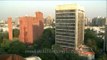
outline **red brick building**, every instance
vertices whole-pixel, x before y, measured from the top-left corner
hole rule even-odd
[[[20,31],[20,33],[19,38],[21,42],[29,44],[32,44],[34,41],[35,40],[41,36],[43,32],[44,28],[43,14],[40,12],[36,12],[36,16],[35,17],[27,16],[20,17],[19,19],[20,27],[19,25]]]
[[[9,40],[12,40],[13,39],[12,30],[12,18],[10,16],[8,19],[8,28]]]

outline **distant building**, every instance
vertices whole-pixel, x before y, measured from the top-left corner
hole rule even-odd
[[[2,32],[4,32],[8,31],[8,20],[4,21],[6,20],[1,20],[0,23],[0,31]],[[14,23],[12,18],[12,29],[19,29],[19,28],[18,24],[19,25],[17,20],[17,23]]]
[[[105,17],[101,17],[99,16],[92,19],[92,24],[90,25],[95,26],[104,26],[106,22],[106,18]]]
[[[8,28],[9,40],[12,40],[13,39],[12,28],[12,18],[10,16],[8,19]]]
[[[79,46],[83,43],[84,37],[84,22],[85,18],[84,9],[78,5],[74,4],[66,4],[64,5],[58,5],[56,8],[56,14],[55,12],[56,16],[56,22],[55,26],[56,24],[55,35],[55,43],[61,46],[61,47],[73,50],[77,50]]]
[[[8,31],[8,24],[1,24],[0,27],[0,31],[4,32],[7,31]]]
[[[84,24],[85,22],[85,26],[90,26],[91,24],[91,22],[89,18],[85,17]]]
[[[44,21],[44,26],[51,26],[53,22],[54,19],[50,16],[49,16],[45,18]]]
[[[44,21],[44,29],[51,28],[55,28],[55,22],[54,18],[53,18],[50,16],[49,16],[45,18]]]
[[[89,29],[95,31],[95,32],[97,35],[97,37],[100,37],[104,39],[104,38],[105,34],[104,36],[105,31],[105,27],[103,26],[98,27],[100,26],[85,26],[85,29]]]
[[[21,17],[19,18],[20,22],[19,20],[20,26],[19,25],[20,31],[20,36],[19,37],[21,42],[28,44],[32,44],[34,41],[35,40],[41,36],[43,32],[44,28],[43,15],[41,12],[36,12],[36,17],[27,16]]]

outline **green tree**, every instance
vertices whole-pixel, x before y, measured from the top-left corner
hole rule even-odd
[[[104,40],[102,38],[98,37],[97,33],[95,31],[88,29],[86,29],[85,32],[84,40],[84,44],[92,48],[95,53],[95,58],[98,58],[100,56],[102,56],[100,55],[104,52],[102,52],[103,48],[103,44]]]
[[[103,54],[96,59],[97,60],[107,60],[107,54]]]
[[[24,56],[26,48],[26,45],[19,41],[20,40],[16,40],[11,42],[10,47],[9,47],[7,52],[13,54],[17,54],[23,56]]]
[[[49,29],[45,29],[41,38],[37,40],[35,40],[34,45],[33,44],[34,48],[38,48],[36,49],[40,48],[39,49],[47,48],[51,49],[52,45],[55,44],[55,29],[51,28],[47,28]]]
[[[85,45],[86,45],[92,48],[95,47],[93,48],[102,49],[103,47],[103,39],[99,37],[97,37],[97,35],[95,31],[88,29],[85,30],[85,34],[84,38],[85,36],[84,41]]]
[[[52,45],[52,49],[55,50],[62,50],[64,49],[60,46],[56,44],[54,45]]]
[[[6,53],[4,49],[0,47],[0,54],[5,54]]]
[[[3,42],[3,34],[4,33],[0,32],[0,45],[1,47],[1,43]]]
[[[10,47],[10,43],[11,43],[8,39],[4,39],[2,43],[1,44],[1,48],[5,50],[6,52]]]
[[[19,29],[13,29],[13,37],[15,38],[19,38],[19,33],[20,33]]]
[[[9,39],[8,32],[6,31],[4,32],[3,33],[3,39]]]

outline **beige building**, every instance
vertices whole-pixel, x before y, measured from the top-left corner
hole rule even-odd
[[[49,16],[45,18],[44,21],[44,26],[51,26],[53,22],[54,19],[50,16]]]
[[[56,14],[55,12],[56,16],[56,22],[55,20],[56,24],[56,25],[55,29],[56,27],[55,32],[56,30],[55,35],[55,43],[59,45],[64,48],[77,50],[79,46],[83,43],[84,37],[84,24],[85,16],[83,7],[80,6],[76,4],[66,4],[64,5],[58,5],[56,8]]]

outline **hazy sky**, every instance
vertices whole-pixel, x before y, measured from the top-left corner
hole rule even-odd
[[[45,17],[49,15],[54,17],[55,15],[55,8],[57,5],[64,4],[72,4],[76,3],[79,4],[79,5],[84,7],[85,8],[86,16],[90,18],[92,18],[98,16],[102,16],[107,17],[106,15],[107,13],[107,9],[106,11],[107,7],[106,9],[107,1],[105,0],[101,0],[95,1],[97,0],[93,1],[92,0],[90,1],[84,1],[86,0],[79,1],[81,0],[72,1],[68,0],[70,1],[55,1],[57,0],[51,1],[47,1],[49,0],[43,1],[23,1],[25,0],[21,1],[22,0],[16,1],[12,1],[14,0],[8,1],[9,0],[5,1],[0,1],[0,20],[3,19],[7,19],[8,16],[12,16],[14,18],[21,16],[29,15],[34,16],[36,11],[40,11],[43,12]]]

